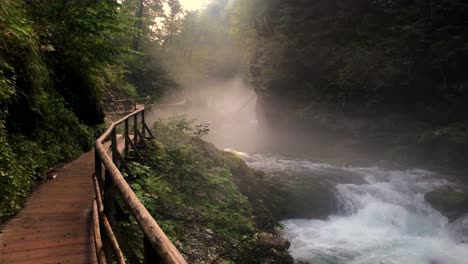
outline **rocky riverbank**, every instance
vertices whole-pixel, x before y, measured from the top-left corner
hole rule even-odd
[[[154,127],[156,139],[149,144],[143,161],[129,164],[137,180],[131,184],[137,195],[189,263],[216,263],[220,262],[251,263],[269,263],[288,264],[294,262],[288,251],[290,243],[277,232],[278,221],[281,220],[282,210],[287,207],[288,200],[279,201],[277,197],[284,195],[300,200],[299,195],[295,195],[295,183],[288,183],[275,176],[249,168],[243,160],[235,154],[217,149],[214,145],[200,139],[201,127],[195,128],[186,120],[178,118],[167,121],[159,121]],[[138,253],[142,248],[137,232],[132,223],[123,222],[121,229]],[[304,190],[303,195],[310,194]],[[281,194],[275,192],[282,190]],[[293,213],[298,215],[299,211]]]

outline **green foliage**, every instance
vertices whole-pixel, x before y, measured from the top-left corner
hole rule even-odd
[[[182,20],[178,24],[178,30],[168,36],[170,40],[167,44],[164,55],[165,60],[164,64],[172,75],[174,79],[184,84],[200,83],[212,79],[226,79],[235,77],[240,75],[244,76],[248,69],[249,51],[253,45],[251,40],[252,34],[244,34],[239,23],[241,8],[237,8],[237,1],[230,1],[221,0],[217,1],[211,1],[204,9],[197,11],[187,12]]]
[[[255,28],[258,39],[256,50],[252,63],[252,73],[257,90],[261,96],[279,96],[295,107],[300,105],[319,104],[323,105],[332,104],[345,111],[353,110],[368,111],[404,107],[416,112],[428,112],[435,115],[439,112],[446,111],[448,119],[463,108],[468,94],[465,88],[468,79],[462,70],[468,66],[466,16],[461,15],[468,13],[468,6],[464,1],[450,0],[429,3],[421,0],[409,1],[369,1],[365,0],[349,2],[339,0],[327,1],[291,2],[269,0],[255,4],[250,8],[255,15],[251,27]]]
[[[257,108],[261,122],[265,121],[271,127],[289,129],[293,126],[308,129],[312,128],[321,133],[337,134],[362,142],[359,148],[368,150],[369,144],[388,144],[381,149],[395,149],[391,156],[406,160],[408,156],[420,156],[433,161],[456,161],[464,167],[464,163],[459,157],[468,154],[466,142],[467,133],[459,124],[468,121],[468,76],[465,72],[468,65],[468,16],[468,5],[466,1],[456,0],[427,1],[421,0],[374,1],[370,0],[345,1],[341,0],[319,1],[239,0],[243,14],[236,24],[254,33],[255,47],[250,61],[252,81],[258,95]]]
[[[166,233],[173,241],[177,241],[181,251],[192,257],[189,247],[197,241],[203,243],[203,247],[195,247],[195,251],[202,251],[202,257],[209,261],[208,255],[223,255],[228,248],[240,247],[226,254],[226,258],[237,258],[240,250],[250,247],[253,235],[252,209],[245,196],[241,194],[233,180],[231,171],[221,161],[219,151],[209,144],[198,138],[207,132],[206,127],[196,125],[182,117],[177,117],[166,120],[158,120],[155,124],[154,128],[156,140],[151,143],[148,158],[142,164],[136,163],[129,164],[133,173],[138,177],[137,181],[131,184],[137,195],[156,219]]]
[[[98,1],[88,0],[38,0],[22,1],[4,0],[0,6],[0,140],[2,144],[0,148],[1,195],[0,219],[13,214],[36,181],[43,178],[44,173],[54,164],[77,156],[82,151],[90,149],[98,128],[94,131],[89,126],[97,126],[103,123],[104,114],[101,106],[104,94],[118,94],[124,97],[137,97],[137,92],[145,94],[155,87],[162,91],[164,87],[175,87],[160,65],[158,56],[149,52],[161,47],[151,36],[151,30],[139,32],[134,26],[139,19],[135,18],[135,8],[142,2],[134,0],[121,1],[109,0]],[[155,17],[162,8],[159,1],[143,1],[152,12],[143,12],[142,20],[155,22]],[[143,34],[146,49],[135,52],[132,48],[136,33]],[[153,49],[147,48],[153,44]]]
[[[137,98],[137,92],[135,86],[127,80],[130,73],[128,69],[127,71],[122,65],[111,64],[106,66],[103,71],[102,76],[103,77],[99,79],[100,83],[99,87],[100,86],[105,90],[110,91],[113,93],[119,93],[123,96],[122,98]]]
[[[121,89],[131,92],[131,86],[121,78],[125,72],[120,58],[122,54],[129,53],[130,49],[126,46],[131,28],[129,19],[119,13],[119,5],[117,1],[110,0],[100,1],[68,1],[64,0],[56,1],[35,1],[28,1],[27,9],[33,19],[36,32],[40,39],[41,47],[45,51],[47,65],[53,77],[53,86],[65,99],[68,106],[73,110],[80,120],[89,125],[95,125],[103,122],[104,117],[101,105],[103,91],[107,88],[122,85]]]
[[[15,86],[14,88],[15,78],[13,77],[8,77],[5,73],[5,71],[11,71],[12,69],[10,65],[4,62],[3,63],[0,67],[0,97],[2,102],[7,102],[15,93]]]
[[[86,126],[80,123],[72,112],[64,107],[63,101],[59,100],[49,100],[41,103],[42,115],[43,120],[30,138],[17,133],[8,135],[1,120],[0,133],[1,148],[0,151],[0,194],[2,197],[2,202],[0,205],[0,219],[7,217],[16,212],[31,189],[38,180],[42,180],[51,166],[65,160],[69,160],[75,157],[85,150],[89,150],[92,147],[93,137],[91,130]]]
[[[159,50],[155,52],[153,49],[160,47],[154,42],[147,51],[148,54],[138,54],[134,56],[129,56],[124,59],[126,66],[128,69],[128,80],[133,83],[140,97],[141,96],[150,96],[157,99],[162,97],[168,92],[178,89],[178,85],[171,79],[168,73],[164,68],[162,64],[162,58],[160,57]]]
[[[0,146],[0,194],[2,198],[0,202],[0,221],[13,214],[19,209],[23,200],[37,181],[43,178],[48,169],[54,164],[75,157],[84,150],[89,150],[92,145],[92,135],[91,130],[80,122],[76,117],[73,112],[66,108],[66,102],[55,90],[50,81],[49,69],[44,59],[45,46],[41,45],[40,40],[29,18],[24,5],[20,2],[6,0],[0,7]]]
[[[26,169],[16,162],[17,157],[8,143],[6,131],[2,121],[0,121],[0,194],[2,198],[0,201],[0,220],[12,214],[15,210],[19,209],[21,199],[25,197],[32,183],[33,179],[28,175],[25,177],[23,176]]]
[[[172,0],[123,0],[121,6],[120,11],[121,16],[131,18],[132,34],[128,34],[131,38],[126,40],[126,44],[131,43],[133,50],[122,57],[122,61],[128,73],[126,80],[132,83],[140,97],[150,96],[156,100],[163,97],[168,93],[178,89],[178,85],[173,80],[164,66],[163,61],[167,60],[164,55],[172,36],[178,31],[179,24],[183,14],[178,1]],[[162,10],[165,5],[166,9]]]
[[[7,0],[2,5],[0,9],[0,78],[2,102],[13,99],[13,95],[23,94],[40,95],[45,81],[47,80],[47,71],[42,59],[42,55],[38,46],[38,39],[33,30],[30,22],[27,18],[26,13],[20,4],[16,2]],[[35,98],[32,96],[27,99],[28,106],[36,106]],[[6,105],[1,106],[6,108]]]

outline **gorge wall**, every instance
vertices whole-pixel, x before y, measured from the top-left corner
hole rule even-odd
[[[264,8],[257,8],[254,22],[258,40],[251,61],[251,72],[258,97],[257,111],[264,118],[260,120],[263,124],[281,129],[295,127],[326,131],[363,142],[361,148],[372,149],[375,144],[388,151],[384,156],[407,160],[415,160],[440,163],[448,166],[463,164],[460,153],[467,153],[468,76],[462,71],[468,65],[468,50],[466,46],[468,19],[462,15],[468,10],[468,4],[461,1],[449,0],[435,2],[415,0],[395,1],[316,1],[296,0],[282,1],[263,1]]]

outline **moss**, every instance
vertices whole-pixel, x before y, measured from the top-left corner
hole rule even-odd
[[[219,150],[212,144],[204,141],[199,137],[204,126],[195,126],[184,118],[174,118],[167,120],[158,120],[154,127],[156,138],[147,149],[147,159],[139,163],[129,163],[133,173],[139,178],[131,184],[138,196],[161,226],[164,231],[191,263],[201,263],[212,262],[218,258],[228,262],[241,263],[258,263],[261,258],[269,258],[268,253],[271,248],[278,247],[274,242],[272,246],[258,248],[256,243],[258,234],[274,227],[272,214],[270,210],[277,205],[270,203],[266,206],[257,200],[267,192],[273,198],[275,189],[263,187],[265,174],[249,168],[243,160],[235,154]],[[128,227],[123,230],[130,238],[136,231]],[[281,256],[288,255],[283,245],[278,251]],[[135,248],[141,248],[140,239],[132,241]],[[253,196],[258,191],[260,196]],[[284,241],[279,239],[273,241]]]
[[[441,188],[425,194],[425,199],[432,207],[440,212],[449,218],[449,220],[453,220],[462,215],[468,212],[468,193],[461,191],[456,191],[452,189],[445,187],[447,188]]]
[[[184,119],[175,119],[164,122],[159,120],[155,125],[156,139],[149,146],[147,152],[148,158],[140,163],[130,163],[133,173],[139,177],[132,185],[138,196],[158,222],[168,236],[191,261],[212,261],[218,257],[225,259],[237,260],[242,257],[241,252],[252,247],[255,231],[253,219],[253,210],[247,199],[239,190],[233,179],[233,174],[227,167],[223,165],[221,153],[211,145],[196,137],[190,137],[187,133],[194,135],[199,135],[200,131],[192,131],[193,125]]]

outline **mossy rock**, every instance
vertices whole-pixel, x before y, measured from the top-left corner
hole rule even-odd
[[[457,191],[447,187],[443,187],[432,191],[425,194],[425,201],[431,205],[435,209],[452,221],[463,215],[468,212],[468,193],[463,191]]]
[[[295,218],[316,218],[323,219],[337,211],[337,202],[335,198],[334,191],[335,184],[331,182],[322,180],[322,179],[308,175],[303,175],[283,172],[281,173],[273,173],[263,179],[261,185],[266,187],[262,195],[262,199],[271,211],[275,219],[281,220]]]
[[[250,168],[246,164],[241,158],[232,153],[224,152],[222,156],[233,175],[234,180],[243,194],[247,196],[249,200],[253,205],[259,221],[264,221],[265,218],[270,218],[273,222],[285,219],[296,218],[316,218],[323,219],[336,212],[337,204],[334,193],[335,187],[337,183],[348,182],[358,182],[360,179],[344,179],[343,175],[335,175],[324,177],[321,175],[307,175],[294,172],[282,172],[268,173]]]

